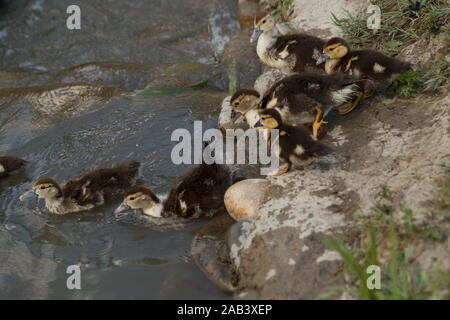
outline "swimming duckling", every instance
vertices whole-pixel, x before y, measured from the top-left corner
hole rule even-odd
[[[304,124],[313,123],[313,136],[318,137],[321,125],[328,123],[322,119],[330,112],[330,110],[341,105],[352,101],[357,93],[361,91],[360,87],[364,85],[364,80],[358,80],[351,76],[341,73],[334,73],[329,75],[313,73],[301,73],[301,74],[289,76],[277,82],[266,92],[259,105],[260,109],[269,109],[276,108],[280,114],[284,123],[289,124]]]
[[[124,195],[124,200],[120,206],[116,209],[115,213],[119,213],[129,209],[141,209],[144,214],[156,217],[171,217],[175,216],[183,218],[197,218],[204,215],[211,215],[224,206],[224,196],[225,192],[233,183],[232,173],[229,166],[220,164],[210,164],[202,163],[191,170],[181,178],[179,182],[170,192],[167,198],[163,202],[150,188],[143,186],[135,186],[128,190]]]
[[[262,62],[270,67],[277,68],[287,74],[298,72],[305,71],[305,68],[310,68],[317,69],[316,62],[317,57],[319,56],[325,42],[324,40],[313,36],[301,33],[285,35],[279,36],[274,19],[271,14],[264,14],[255,16],[254,25],[254,31],[251,37],[250,42],[258,41],[256,50],[259,57]]]
[[[232,109],[231,122],[233,123],[242,116],[244,116],[250,128],[254,128],[256,124],[259,120],[258,105],[260,101],[260,96],[257,90],[245,88],[236,91],[233,95],[230,100],[230,104]]]
[[[45,205],[48,211],[55,214],[64,214],[88,210],[101,205],[108,201],[116,198],[123,194],[123,192],[134,184],[140,163],[136,161],[131,161],[109,168],[102,168],[93,170],[70,180],[62,187],[52,178],[41,178],[36,181],[33,186],[33,190],[28,191],[19,198],[23,201],[35,195],[41,198],[45,199]]]
[[[0,156],[0,178],[8,176],[9,174],[10,173],[19,169],[27,162],[19,158],[11,156]]]
[[[327,74],[339,71],[346,73],[360,79],[372,79],[374,86],[368,91],[364,92],[364,97],[368,97],[372,95],[375,90],[383,90],[399,75],[401,71],[407,70],[411,68],[411,64],[385,55],[383,53],[370,49],[352,50],[347,42],[341,38],[336,37],[327,41],[323,47],[323,53],[316,63],[321,64],[325,61],[325,70]],[[347,112],[352,111],[347,109]]]
[[[274,109],[266,109],[260,111],[260,119],[262,126],[270,132],[270,129],[279,129],[279,159],[287,164],[285,167],[278,170],[274,175],[276,176],[286,173],[290,168],[292,164],[303,167],[311,163],[320,157],[328,154],[332,152],[332,149],[315,139],[304,126],[300,125],[296,126],[284,125],[280,113]],[[271,144],[270,138],[271,140],[270,134],[267,134],[267,144]]]

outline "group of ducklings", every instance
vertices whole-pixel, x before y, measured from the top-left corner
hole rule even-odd
[[[248,88],[238,90],[231,98],[230,103],[232,110],[232,124],[243,115],[250,127],[263,126],[266,131],[279,128],[279,158],[287,165],[274,174],[279,175],[287,172],[292,164],[303,166],[321,156],[328,154],[332,150],[317,140],[321,132],[321,126],[327,123],[324,119],[331,110],[336,108],[342,116],[352,111],[358,104],[361,98],[368,98],[376,91],[385,89],[402,71],[410,69],[410,64],[388,56],[371,49],[353,50],[344,39],[337,37],[326,40],[310,35],[302,33],[279,34],[282,29],[277,27],[274,17],[270,14],[261,13],[254,18],[254,31],[249,42],[257,42],[256,51],[259,58],[265,65],[280,70],[287,76],[274,84],[261,96],[258,91]],[[312,138],[310,132],[303,125],[312,125]]]
[[[62,187],[55,179],[48,177],[40,178],[34,182],[32,189],[21,195],[20,200],[25,201],[31,198],[37,197],[45,200],[45,207],[50,213],[57,214],[71,213],[89,210],[102,205],[109,201],[118,199],[123,196],[123,202],[114,212],[119,213],[129,209],[140,209],[144,214],[156,217],[168,217],[195,218],[205,215],[211,215],[224,206],[224,195],[226,191],[236,180],[235,173],[228,165],[203,163],[188,171],[171,190],[167,197],[163,198],[158,196],[148,187],[141,185],[136,186],[138,171],[141,163],[132,160],[109,168],[99,168],[70,179]],[[27,162],[17,157],[7,156],[0,156],[0,177],[5,177],[24,166]]]
[[[374,50],[352,50],[345,40],[336,37],[326,41],[310,35],[300,33],[280,35],[274,19],[269,13],[255,16],[255,28],[250,42],[257,41],[257,53],[261,61],[270,67],[277,68],[288,76],[273,84],[262,96],[255,89],[240,89],[231,97],[232,122],[243,115],[251,127],[263,126],[267,133],[272,129],[279,129],[279,157],[286,165],[274,174],[278,175],[287,172],[292,164],[303,166],[332,151],[329,147],[317,140],[323,124],[327,123],[323,118],[335,107],[343,115],[353,110],[361,98],[367,97],[388,84],[402,71],[410,68],[409,64],[387,56]],[[52,178],[40,178],[34,184],[32,189],[19,197],[22,201],[34,196],[45,199],[45,208],[55,215],[89,210],[123,195],[123,202],[114,212],[119,213],[128,209],[139,209],[148,215],[156,217],[175,217],[192,218],[213,213],[224,206],[224,193],[236,180],[229,165],[202,163],[188,172],[170,192],[166,198],[159,197],[148,187],[141,185],[135,186],[140,162],[130,161],[109,168],[96,169],[69,180],[62,186]],[[16,157],[0,156],[0,178],[22,167],[26,162]],[[266,140],[270,145],[270,134],[266,134]],[[312,132],[308,128],[303,125],[312,125]]]

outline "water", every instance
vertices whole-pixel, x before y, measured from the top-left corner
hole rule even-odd
[[[0,1],[0,153],[18,156],[30,162],[23,171],[0,181],[0,298],[97,299],[138,298],[142,299],[229,298],[212,284],[196,266],[190,255],[191,240],[196,231],[208,221],[203,219],[186,223],[172,222],[161,224],[134,213],[117,218],[112,213],[118,201],[89,212],[62,216],[49,215],[38,200],[23,204],[17,199],[39,176],[52,176],[60,182],[91,169],[134,159],[141,161],[140,177],[158,193],[165,193],[190,166],[174,166],[170,160],[170,152],[175,143],[170,141],[170,133],[177,128],[193,129],[193,120],[202,120],[204,129],[216,127],[220,103],[226,93],[226,66],[209,63],[220,54],[228,38],[238,31],[237,16],[237,1],[208,0],[140,1],[78,1],[81,9],[81,30],[67,30],[66,25],[66,9],[70,1]],[[132,90],[148,86],[157,88],[191,84],[207,78],[213,79],[205,89],[168,95],[134,95]],[[66,285],[66,267],[75,264],[81,265],[83,290],[67,290]]]

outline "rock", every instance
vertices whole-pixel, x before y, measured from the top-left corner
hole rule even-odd
[[[238,270],[240,265],[240,259],[243,247],[250,232],[254,227],[254,220],[248,219],[250,220],[242,220],[235,223],[228,229],[226,238],[226,242],[228,247],[230,259],[234,266],[235,270]]]
[[[365,12],[370,3],[365,0],[346,1],[340,0],[318,0],[314,1],[306,0],[293,0],[294,11],[290,19],[290,21],[297,23],[300,29],[305,32],[322,38],[330,38],[334,36],[342,36],[342,32],[339,27],[335,26],[331,21],[331,13],[335,14],[338,18],[346,17],[348,13],[355,15],[360,12]]]
[[[428,69],[432,68],[440,56],[445,55],[445,51],[448,47],[448,41],[445,36],[443,32],[439,34],[431,34],[425,37],[421,37],[418,41],[413,43],[405,48],[401,49],[397,57],[406,61],[410,62],[414,67],[419,68]]]
[[[241,30],[245,30],[244,29],[253,27],[254,21],[254,17],[260,12],[258,0],[239,0],[238,7],[238,18]]]
[[[278,69],[272,68],[260,75],[256,80],[254,84],[254,86],[255,90],[259,92],[262,97],[266,91],[275,83],[280,80],[287,76],[286,75]]]
[[[258,219],[239,222],[228,231],[236,233],[228,239],[240,239],[231,243],[230,257],[238,274],[240,292],[248,288],[257,291],[261,299],[314,299],[330,286],[343,284],[345,280],[341,272],[342,262],[337,254],[323,246],[323,240],[329,236],[341,238],[344,242],[351,243],[349,236],[354,230],[354,215],[370,215],[373,208],[373,197],[384,183],[397,192],[398,200],[413,211],[416,223],[422,223],[430,210],[430,204],[441,189],[445,178],[439,166],[444,162],[450,148],[448,110],[450,99],[447,88],[440,96],[421,95],[412,99],[389,99],[377,97],[365,101],[347,118],[334,113],[323,142],[336,148],[335,162],[327,167],[315,163],[302,171],[294,170],[279,177],[270,177],[266,201],[260,206]],[[420,252],[430,252],[419,255],[418,260],[424,266],[431,266],[434,258],[448,259],[448,242],[438,246],[433,242],[426,242]],[[448,268],[448,264],[441,263],[442,268]]]
[[[145,88],[157,89],[178,88],[182,88],[190,84],[185,81],[185,80],[174,76],[162,75],[153,79],[147,84],[146,83]]]
[[[191,253],[197,265],[210,280],[221,289],[228,292],[232,292],[236,289],[233,284],[233,274],[230,270],[229,252],[226,241],[226,235],[229,228],[234,222],[228,214],[220,214],[212,219],[203,227],[197,231],[194,237],[191,248]]]
[[[259,215],[259,206],[261,205],[265,198],[269,184],[268,180],[262,179],[248,179],[239,182],[231,186],[226,192],[224,198],[225,206],[229,214],[237,221],[249,219],[256,219]]]
[[[255,46],[249,42],[252,30],[248,29],[232,37],[225,47],[222,57],[223,63],[228,66],[228,70],[230,70],[230,66],[235,65],[237,85],[237,89],[242,88],[249,88],[253,87],[254,79],[258,78],[260,63],[257,55]]]
[[[13,97],[16,99],[20,99],[33,106],[34,109],[42,113],[50,115],[55,115],[59,113],[79,113],[106,102],[112,98],[126,92],[123,88],[113,85],[103,84],[62,84],[9,89],[0,89],[0,97]]]

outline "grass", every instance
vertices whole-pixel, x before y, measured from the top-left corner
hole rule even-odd
[[[390,84],[386,91],[389,96],[399,96],[405,98],[414,97],[417,93],[417,87],[424,85],[424,74],[419,70],[409,70],[405,71],[402,71],[398,77]]]
[[[359,232],[352,247],[348,246],[338,238],[328,238],[324,242],[328,248],[339,253],[345,264],[345,269],[351,276],[352,281],[345,286],[331,287],[319,296],[318,299],[331,298],[336,298],[345,291],[355,298],[370,300],[409,299],[450,299],[450,275],[437,269],[431,270],[422,270],[411,261],[412,244],[425,241],[445,242],[448,237],[448,230],[450,198],[450,163],[448,162],[442,166],[446,176],[444,184],[436,199],[432,218],[425,223],[419,225],[415,221],[412,210],[407,208],[403,203],[395,201],[397,193],[386,186],[381,186],[379,191],[374,198],[376,204],[371,215],[365,218],[357,218],[359,222]],[[370,290],[367,285],[369,275],[366,271],[369,265],[378,265],[381,269],[381,288]]]
[[[288,21],[289,16],[293,13],[293,0],[278,0],[278,4],[276,8],[271,13],[275,20],[281,22]]]
[[[381,24],[380,29],[376,30],[367,29],[367,22],[368,16],[365,12],[354,16],[347,11],[346,17],[341,19],[332,13],[332,21],[336,26],[340,27],[347,37],[352,45],[356,47],[371,47],[381,51],[389,55],[396,55],[403,45],[412,43],[417,40],[426,33],[437,32],[441,30],[448,32],[450,17],[450,8],[448,4],[448,0],[424,0],[420,1],[421,7],[419,11],[412,11],[408,9],[410,2],[405,0],[393,1],[395,0],[384,0],[380,1],[372,1],[373,4],[378,5],[381,9]]]
[[[353,47],[369,47],[380,51],[390,56],[396,56],[402,48],[413,43],[422,37],[432,33],[443,32],[446,38],[450,40],[450,8],[448,0],[420,0],[420,10],[416,11],[411,9],[411,3],[407,0],[380,0],[371,2],[381,8],[381,29],[373,30],[367,28],[368,14],[364,13],[353,15],[346,11],[346,18],[339,18],[332,12],[332,22],[342,30]],[[442,57],[433,68],[424,74],[419,70],[408,72],[389,90],[391,94],[396,94],[406,98],[413,96],[417,93],[417,87],[423,87],[423,90],[435,90],[447,83],[450,73],[450,61]]]
[[[233,60],[229,67],[228,72],[229,94],[230,92],[231,96],[233,93],[237,91],[237,78],[236,61],[234,58]]]

